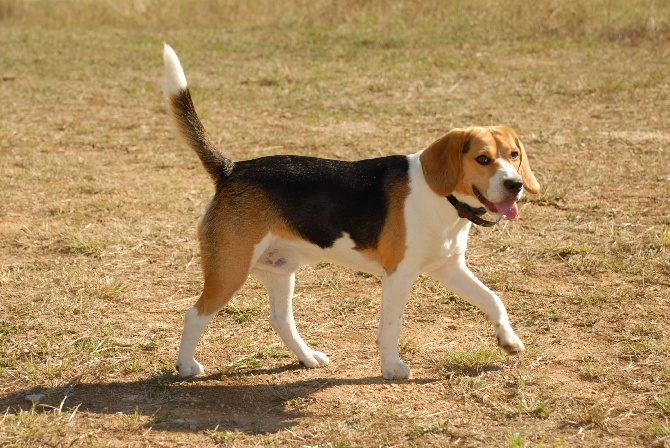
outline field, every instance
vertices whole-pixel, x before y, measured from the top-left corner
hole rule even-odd
[[[0,446],[500,446],[515,447],[670,446],[670,2],[657,0],[388,2],[355,0],[302,2],[200,0],[171,2],[131,0],[86,1],[0,0],[0,410]],[[197,300],[202,286],[195,226],[214,189],[196,156],[176,141],[161,96],[163,41],[173,46],[181,58],[200,117],[219,147],[236,160],[275,154],[298,154],[350,160],[419,151],[452,127],[498,124],[513,125],[526,147],[543,192],[525,197],[517,220],[489,229],[472,229],[467,260],[472,270],[502,298],[527,352],[511,358],[496,347],[494,333],[481,312],[424,276],[418,279],[411,293],[401,337],[401,354],[414,373],[409,381],[383,381],[375,342],[381,279],[324,262],[298,273],[294,303],[298,328],[309,343],[330,356],[331,365],[315,371],[301,367],[268,325],[269,307],[264,289],[251,277],[236,298],[211,322],[196,352],[206,376],[182,381],[174,371],[184,312]]]

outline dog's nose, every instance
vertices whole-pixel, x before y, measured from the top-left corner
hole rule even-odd
[[[523,182],[519,180],[515,179],[508,179],[503,182],[506,189],[511,192],[513,193],[517,193],[521,190],[523,186]]]

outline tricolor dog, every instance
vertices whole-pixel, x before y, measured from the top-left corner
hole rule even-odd
[[[477,279],[466,266],[464,257],[471,223],[493,225],[479,216],[487,211],[506,220],[514,219],[518,212],[517,203],[524,191],[537,194],[541,188],[530,168],[526,150],[513,130],[507,127],[476,127],[452,130],[421,151],[407,156],[397,155],[352,162],[283,155],[233,162],[215,147],[196,114],[181,65],[173,49],[166,45],[164,49],[165,78],[164,91],[169,111],[184,142],[195,151],[215,184],[216,192],[200,222],[198,232],[205,286],[197,303],[186,312],[177,365],[180,376],[202,375],[204,368],[194,357],[197,342],[213,316],[236,294],[251,273],[266,287],[271,302],[270,324],[303,365],[313,368],[329,364],[328,356],[307,346],[297,331],[291,307],[296,270],[303,265],[330,260],[383,278],[380,318],[377,337],[384,379],[407,379],[411,369],[399,358],[398,341],[405,307],[412,284],[421,273],[428,273],[454,293],[481,309],[493,324],[499,345],[509,353],[523,352],[524,345],[511,328],[505,307],[499,297]]]

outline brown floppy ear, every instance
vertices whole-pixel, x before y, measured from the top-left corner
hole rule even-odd
[[[461,178],[462,162],[462,154],[467,150],[465,145],[468,145],[469,131],[464,129],[453,129],[426,148],[420,156],[420,160],[425,180],[433,191],[442,196],[447,196],[453,192]]]
[[[521,163],[519,169],[519,173],[522,179],[525,190],[530,193],[535,194],[539,193],[541,191],[541,187],[532,171],[530,167],[528,156],[522,143],[518,141],[519,146],[521,150]]]

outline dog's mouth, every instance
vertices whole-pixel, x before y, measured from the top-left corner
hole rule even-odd
[[[473,191],[478,200],[484,205],[489,212],[496,213],[506,220],[512,220],[517,217],[518,213],[517,199],[513,198],[499,203],[494,203],[485,198],[481,192],[473,185]]]

